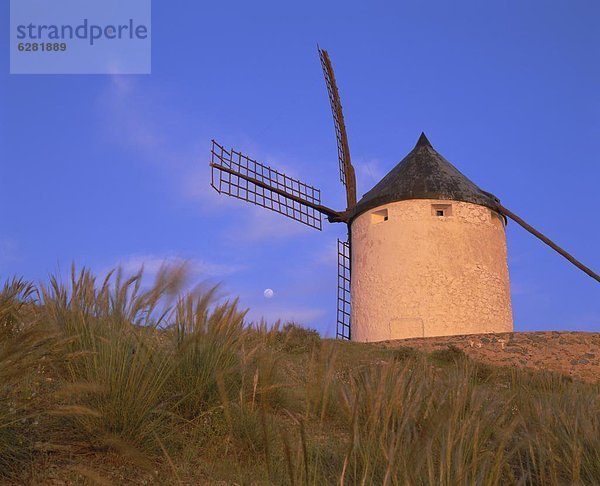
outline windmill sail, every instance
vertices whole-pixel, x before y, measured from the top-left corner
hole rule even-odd
[[[322,213],[330,218],[340,218],[339,213],[320,204],[320,190],[313,187],[256,161],[232,149],[228,151],[222,146],[213,140],[211,154],[211,185],[216,191],[257,205],[279,213],[321,231],[322,225]]]
[[[349,241],[343,241],[338,239],[338,295],[337,318],[337,323],[336,338],[346,340],[350,340],[351,336],[350,315],[351,317],[350,270],[350,245]]]
[[[355,172],[351,162],[348,140],[339,92],[336,82],[332,64],[326,50],[319,48],[319,54],[322,66],[332,111],[338,151],[338,156],[340,176],[340,181],[346,186],[347,204],[348,210],[355,206],[357,200],[356,195],[356,183]]]

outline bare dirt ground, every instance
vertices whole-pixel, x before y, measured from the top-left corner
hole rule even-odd
[[[600,333],[549,331],[551,332],[523,332],[451,336],[385,341],[377,344],[386,348],[411,347],[425,352],[429,352],[454,346],[462,350],[472,359],[494,365],[520,367],[536,370],[546,370],[556,372],[589,382],[598,382],[600,378]]]

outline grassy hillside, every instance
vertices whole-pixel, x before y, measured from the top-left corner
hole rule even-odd
[[[407,346],[390,349],[381,346],[321,340],[315,332],[292,325],[268,329],[263,325],[248,326],[235,301],[215,305],[213,288],[179,296],[182,269],[161,272],[153,288],[142,289],[140,275],[125,279],[119,272],[100,283],[88,272],[74,273],[68,286],[53,279],[39,288],[19,280],[8,281],[0,295],[0,479],[7,484],[405,484],[600,484],[600,386],[557,374],[483,364],[473,360],[455,346],[426,353]]]
[[[600,332],[547,331],[545,332],[522,332],[450,336],[425,338],[416,338],[378,343],[381,346],[391,348],[398,346],[410,347],[428,353],[453,346],[463,351],[474,360],[493,365],[522,367],[537,371],[554,371],[570,377],[592,383],[598,382],[600,375]]]

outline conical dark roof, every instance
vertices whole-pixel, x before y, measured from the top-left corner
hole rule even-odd
[[[414,149],[359,201],[351,215],[351,219],[368,210],[392,202],[413,199],[433,199],[463,201],[485,206],[494,209],[499,201],[495,196],[482,190],[465,176],[434,149],[423,132]]]

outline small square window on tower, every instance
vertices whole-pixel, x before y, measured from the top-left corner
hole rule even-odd
[[[371,223],[374,224],[383,222],[388,221],[388,211],[387,209],[383,209],[381,210],[375,211],[371,213]]]
[[[438,217],[442,218],[452,216],[452,205],[450,204],[432,204],[432,215]]]

